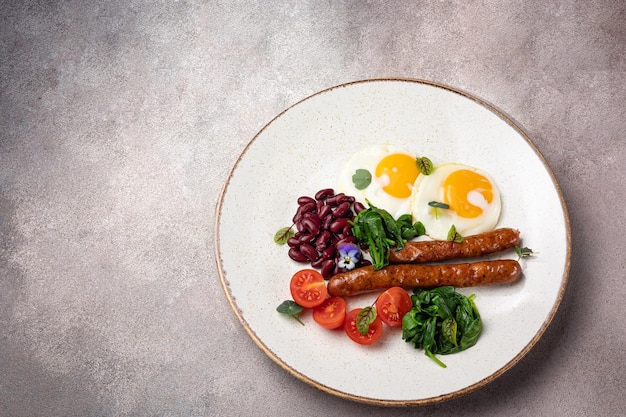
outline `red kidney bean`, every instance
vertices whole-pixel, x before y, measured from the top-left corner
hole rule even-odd
[[[326,188],[328,189],[323,189],[319,191],[315,194],[315,199],[319,201],[320,200],[322,200],[329,196],[331,196],[334,194],[334,190],[331,188]]]
[[[299,247],[301,243],[299,239],[300,238],[292,237],[287,240],[287,245],[291,248],[297,248]]]
[[[315,199],[312,198],[307,196],[301,196],[303,197],[299,197],[297,201],[300,206],[311,203],[313,204],[317,204],[316,203]]]
[[[316,249],[311,245],[307,243],[303,243],[300,247],[299,249],[302,254],[310,261],[314,261],[318,259],[319,255]]]
[[[316,206],[315,202],[310,202],[299,206],[294,217],[294,220],[298,215],[302,216],[306,213],[310,213],[315,210]],[[295,224],[295,219],[294,222]]]
[[[353,207],[354,212],[357,214],[365,209],[365,206],[360,202],[354,202]]]
[[[305,230],[309,232],[309,234],[315,237],[319,234],[320,230],[320,225],[319,221],[317,222],[310,218],[303,218],[301,222],[301,223],[304,229]]]
[[[316,260],[311,262],[311,266],[314,268],[321,268],[326,259],[320,257]]]
[[[342,234],[346,237],[351,236],[352,234],[352,230],[350,225],[348,223],[344,228],[342,232]]]
[[[303,214],[303,219],[307,219],[312,221],[318,224],[321,224],[321,220],[317,213],[313,212],[308,212]]]
[[[336,195],[336,204],[341,204],[345,202],[347,202],[351,204],[355,200],[354,197],[345,195],[346,194],[341,193]]]
[[[322,221],[322,229],[325,230],[329,230],[330,226],[330,225],[333,221],[334,220],[332,215],[330,214],[329,213]]]
[[[347,226],[350,230],[350,226],[348,223],[348,219],[346,218],[341,218],[332,222],[329,226],[329,230],[334,233],[341,233],[343,230],[345,235],[345,229]]]
[[[326,259],[334,259],[337,251],[336,252],[335,246],[330,245],[322,252],[321,256]]]
[[[298,249],[296,248],[290,248],[288,252],[289,257],[295,261],[297,262],[304,263],[308,261],[307,257]]]
[[[326,259],[322,264],[321,268],[321,272],[322,276],[326,279],[328,279],[333,275],[335,274],[336,266],[335,261],[332,259]]]
[[[340,239],[335,243],[335,247],[338,247],[345,244],[355,244],[357,243],[357,239],[353,236],[347,236]]]
[[[303,214],[309,213],[315,210],[316,206],[317,205],[313,202],[314,203],[308,203],[299,206],[292,220],[294,222],[292,223],[296,223],[305,215]]]
[[[333,209],[332,212],[333,217],[337,218],[344,217],[350,210],[350,203],[348,202],[343,202]]]
[[[332,206],[335,206],[339,204],[338,199],[339,201],[340,196],[344,195],[343,193],[339,193],[339,194],[329,196],[326,200],[326,203]]]
[[[315,238],[317,236],[311,233],[304,233],[299,236],[298,241],[301,243],[309,243],[313,241]]]
[[[318,236],[315,242],[315,246],[318,251],[318,252],[322,252],[329,244],[331,235],[331,231],[323,230]]]
[[[324,204],[318,211],[318,216],[323,219],[324,218],[329,214],[331,213],[332,209],[333,208],[329,205]]]

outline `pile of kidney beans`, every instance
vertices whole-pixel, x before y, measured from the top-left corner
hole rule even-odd
[[[328,188],[317,192],[314,197],[304,196],[298,198],[298,207],[293,219],[293,223],[297,231],[287,242],[289,249],[288,254],[291,259],[301,263],[310,263],[311,267],[321,270],[322,276],[326,279],[342,271],[337,264],[339,257],[339,245],[346,243],[351,243],[357,245],[357,240],[352,234],[350,223],[359,212],[365,208],[360,202],[356,202],[354,197],[341,193],[335,194],[334,189]],[[357,266],[367,265],[369,261],[361,258]]]

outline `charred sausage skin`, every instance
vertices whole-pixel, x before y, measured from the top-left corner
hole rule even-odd
[[[421,288],[429,288],[448,285],[458,287],[484,286],[513,283],[518,279],[522,271],[520,264],[515,260],[492,260],[469,263],[426,265],[406,264],[393,264],[379,270],[374,270],[372,265],[337,274],[330,279],[327,286],[328,291],[331,296],[345,297],[373,291],[380,291],[394,286],[398,286],[406,289]]]
[[[493,231],[465,237],[462,243],[441,240],[431,241],[407,242],[402,250],[397,251],[391,250],[389,257],[389,262],[393,264],[434,262],[455,259],[468,258],[472,258],[503,251],[519,245],[520,241],[520,231],[510,228],[501,228]]]

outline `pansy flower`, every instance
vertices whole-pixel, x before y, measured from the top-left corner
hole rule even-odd
[[[347,243],[339,245],[339,259],[337,265],[343,270],[351,270],[355,268],[360,259],[361,252],[358,246],[351,243]]]

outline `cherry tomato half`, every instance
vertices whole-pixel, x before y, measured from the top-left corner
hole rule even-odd
[[[377,314],[385,324],[394,327],[402,326],[402,319],[406,313],[410,311],[413,306],[410,296],[404,288],[396,287],[392,287],[383,292],[378,298],[375,303]]]
[[[344,299],[337,297],[329,297],[322,304],[314,308],[312,314],[314,320],[321,326],[328,329],[336,329],[342,326],[345,320],[347,305]]]
[[[291,279],[290,284],[290,290],[294,301],[303,308],[312,308],[318,306],[323,303],[327,296],[327,290],[323,276],[318,271],[311,269],[304,269],[295,273]]]
[[[355,342],[362,345],[369,345],[376,342],[381,338],[383,331],[383,323],[377,315],[376,319],[370,324],[367,334],[364,335],[360,333],[356,325],[356,320],[358,315],[362,308],[357,308],[350,311],[346,316],[344,327],[346,334]]]

